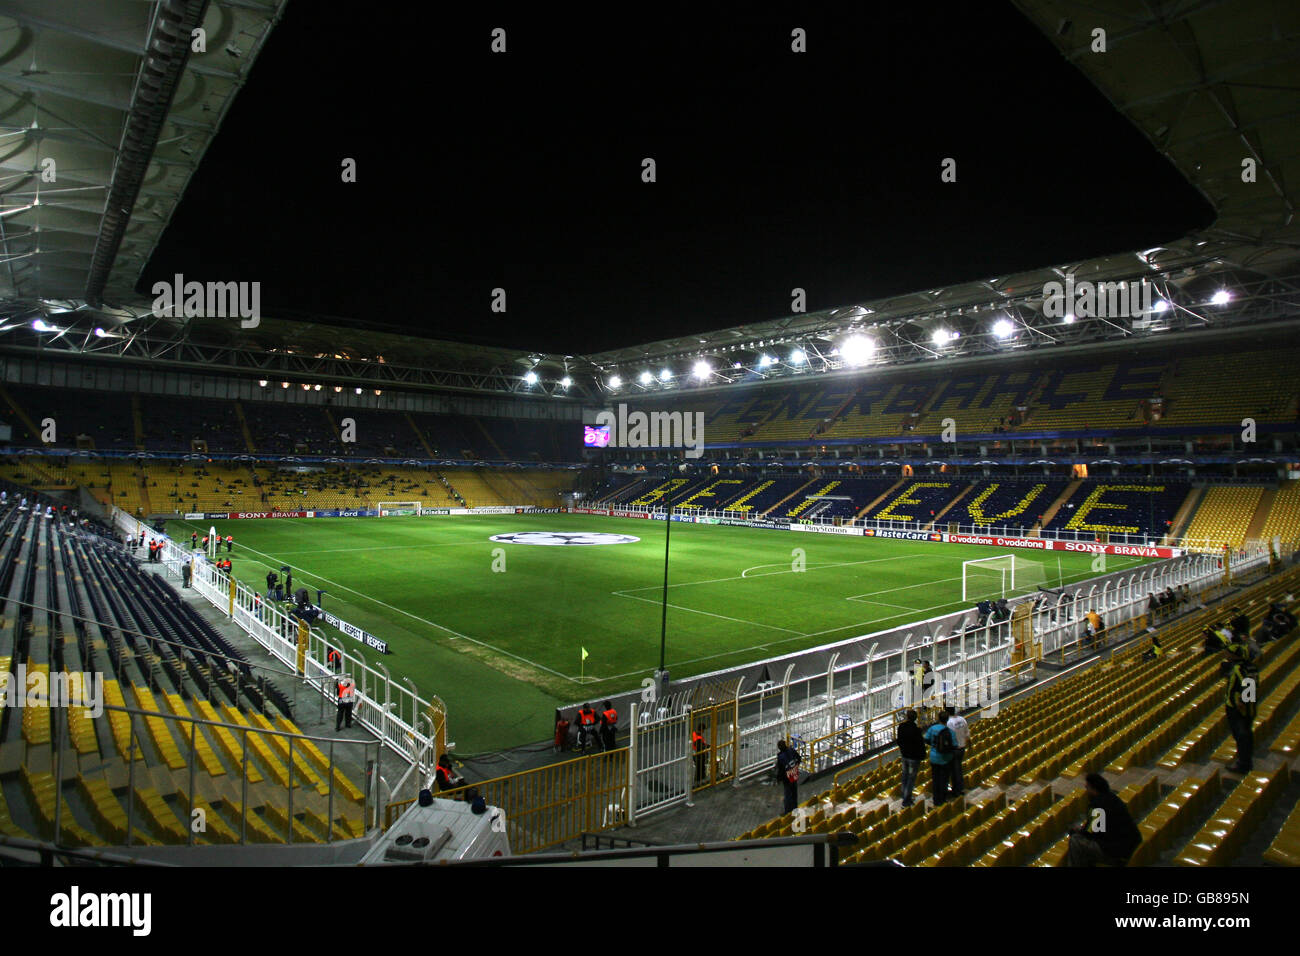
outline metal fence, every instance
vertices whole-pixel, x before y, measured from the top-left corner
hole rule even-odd
[[[382,662],[371,664],[348,651],[341,638],[331,639],[319,630],[311,629],[299,653],[299,622],[282,612],[274,603],[215,567],[202,552],[185,548],[118,509],[114,510],[115,524],[123,533],[138,538],[141,532],[164,543],[163,562],[170,577],[181,578],[184,565],[192,563],[191,587],[267,650],[299,675],[299,679],[333,706],[336,700],[335,673],[325,662],[330,648],[342,655],[341,671],[350,674],[357,683],[353,717],[380,739],[397,757],[419,769],[417,776],[428,778],[446,743],[445,705],[435,696],[431,701],[420,696],[409,679],[394,680]]]
[[[1148,623],[1148,594],[1172,588],[1198,603],[1229,586],[1228,580],[1265,573],[1270,565],[1267,549],[1240,552],[1228,570],[1212,555],[1189,555],[1130,572],[1118,572],[1039,602],[1030,599],[1018,634],[1015,617],[978,627],[970,626],[971,612],[948,615],[817,651],[826,661],[818,673],[795,674],[808,660],[807,653],[765,663],[769,672],[781,675],[742,692],[747,676],[731,672],[698,678],[701,684],[655,701],[649,687],[632,703],[631,765],[635,776],[630,820],[690,801],[693,791],[752,778],[773,771],[777,739],[786,739],[800,752],[802,769],[815,774],[863,756],[892,742],[897,710],[929,702],[995,708],[999,695],[1034,680],[1039,662],[1050,657],[1061,660],[1092,649],[1082,623],[1087,610],[1098,610],[1110,633],[1131,636]],[[916,664],[923,659],[930,667],[918,686]],[[711,695],[707,688],[727,688]]]
[[[526,853],[580,839],[584,834],[620,826],[628,821],[629,799],[628,748],[593,754],[476,783],[470,786],[440,793],[441,798],[463,799],[470,789],[476,790],[489,805],[502,808],[506,830],[513,854]],[[385,827],[389,826],[414,802],[413,798],[393,802],[386,808]]]
[[[57,844],[72,846],[321,843],[361,838],[377,819],[377,804],[365,778],[351,779],[342,771],[343,764],[364,769],[377,779],[383,764],[378,742],[303,735],[271,724],[251,725],[246,718],[222,720],[207,701],[197,705],[206,718],[104,701],[102,715],[87,715],[84,700],[40,709],[49,711],[53,756],[52,773],[23,767],[22,779],[41,836]],[[117,780],[75,772],[78,756],[95,737],[112,742],[126,769]],[[75,778],[83,819],[93,820],[93,831],[82,828],[58,781]],[[106,697],[122,699],[118,683],[112,680]],[[184,709],[178,697],[168,706]]]
[[[800,752],[803,769],[816,773],[863,756],[891,741],[896,710],[920,701],[924,685],[941,699],[996,704],[997,694],[1033,679],[1038,660],[1083,651],[1082,614],[1096,609],[1110,627],[1139,620],[1146,612],[1150,593],[1171,588],[1199,593],[1226,581],[1228,573],[1249,574],[1268,568],[1269,551],[1258,546],[1230,555],[1230,572],[1214,554],[1190,554],[1032,596],[1019,633],[1010,619],[974,626],[972,611],[957,612],[806,651],[692,679],[689,686],[659,699],[652,687],[618,698],[631,712],[629,747],[487,781],[475,785],[488,802],[504,808],[515,852],[528,852],[613,827],[691,800],[697,790],[753,778],[771,771],[777,738],[789,740]],[[183,563],[194,560],[193,587],[278,658],[332,699],[331,672],[323,662],[328,646],[340,650],[358,683],[357,718],[411,766],[389,797],[388,818],[412,802],[405,793],[425,785],[442,750],[443,715],[439,705],[394,682],[381,663],[370,666],[313,630],[299,646],[297,622],[195,553],[167,541],[163,560],[177,576]],[[119,511],[119,526],[138,534],[142,525]],[[929,662],[929,685],[915,669],[920,659]]]

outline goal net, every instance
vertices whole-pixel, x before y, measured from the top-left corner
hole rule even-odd
[[[418,501],[379,501],[377,505],[381,517],[412,515],[422,515],[422,503]]]
[[[1013,554],[963,561],[962,588],[962,600],[968,602],[982,600],[986,598],[999,598],[1032,591],[1046,583],[1046,573],[1041,563]]]

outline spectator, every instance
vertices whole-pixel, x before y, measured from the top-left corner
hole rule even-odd
[[[791,813],[798,804],[799,755],[796,749],[792,747],[784,740],[778,740],[777,745],[778,751],[775,768],[775,778],[782,782],[784,792],[783,813]]]
[[[1237,749],[1235,760],[1226,768],[1232,773],[1248,773],[1253,767],[1253,724],[1255,719],[1259,686],[1258,670],[1254,663],[1254,654],[1247,644],[1233,642],[1223,648],[1227,666],[1227,688],[1225,704],[1228,725]]]
[[[1229,623],[1235,641],[1244,642],[1248,640],[1250,631],[1249,616],[1243,612],[1238,606],[1231,609],[1232,617]]]
[[[950,766],[955,745],[952,733],[947,726],[947,721],[950,716],[946,710],[941,710],[935,722],[925,731],[924,740],[930,747],[929,755],[932,778],[932,799],[935,806],[943,804],[947,800]]]
[[[978,602],[977,607],[978,616],[977,623],[978,628],[986,626],[993,609],[992,603],[989,600],[985,599]]]
[[[1122,800],[1112,792],[1108,783],[1099,773],[1089,773],[1085,779],[1085,788],[1088,798],[1089,810],[1087,822],[1070,830],[1067,858],[1067,865],[1071,867],[1125,866],[1141,842],[1141,834]]]
[[[964,781],[962,773],[962,762],[969,738],[969,730],[968,721],[953,710],[945,724],[952,734],[954,747],[950,764],[951,796],[955,797],[960,796],[964,793]]]
[[[1152,634],[1151,645],[1144,653],[1141,659],[1144,662],[1157,660],[1161,658],[1165,653],[1163,648],[1159,641],[1158,635]]]
[[[1104,634],[1105,628],[1104,621],[1095,609],[1090,609],[1086,614],[1085,633],[1090,647],[1104,646]]]
[[[1153,624],[1159,619],[1160,613],[1160,603],[1154,592],[1149,592],[1147,611],[1149,623]]]
[[[904,719],[899,725],[896,732],[896,743],[899,750],[902,769],[902,807],[910,807],[913,803],[913,791],[920,764],[926,753],[921,731],[917,725],[917,712],[909,708],[905,713]]]

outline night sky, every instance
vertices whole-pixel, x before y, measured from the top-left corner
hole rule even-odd
[[[266,44],[136,290],[179,271],[194,279],[261,281],[263,314],[576,355],[788,314],[793,287],[807,289],[809,311],[1156,244],[1212,222],[1211,208],[1121,115],[1013,7],[990,3],[951,4],[925,14],[908,7],[732,20],[685,7],[679,16],[636,6],[600,14],[444,12],[438,4],[372,3],[362,8],[295,0]],[[339,180],[344,156],[358,160],[358,183]],[[505,28],[508,53],[490,53],[491,29]],[[508,314],[490,312],[492,288],[506,289]],[[794,27],[807,30],[807,54],[789,51]],[[957,183],[939,181],[944,157],[957,159]],[[640,181],[645,156],[657,161],[657,183]]]

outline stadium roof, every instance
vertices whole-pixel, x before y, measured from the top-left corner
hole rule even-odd
[[[135,299],[132,289],[283,7],[286,0],[171,0],[159,4],[132,0],[6,0],[0,4],[0,133],[6,144],[0,164],[4,185],[0,224],[0,297],[33,300]]]
[[[784,360],[757,371],[752,364],[776,344],[797,344],[822,353],[824,367],[840,367],[832,353],[837,337],[855,330],[871,330],[881,360],[909,360],[1000,349],[989,328],[996,317],[1007,317],[1039,343],[1071,344],[1119,334],[1140,334],[1241,319],[1254,322],[1300,311],[1300,223],[1296,223],[1294,183],[1300,180],[1300,130],[1294,98],[1300,85],[1300,5],[1262,1],[1154,3],[1139,9],[1122,0],[1096,4],[1020,0],[1015,4],[1206,197],[1218,214],[1213,226],[1158,246],[878,300],[813,314],[798,314],[590,355],[596,365],[612,369],[636,361],[664,361],[725,351],[742,353],[742,375],[781,373]],[[1152,329],[1045,320],[1041,309],[1044,284],[1063,281],[1065,274],[1092,281],[1150,280],[1175,309]],[[1057,149],[1088,149],[1087,131],[1072,129],[1069,114],[1039,118],[1040,137],[1024,137],[1016,162],[1049,162]],[[1275,304],[1248,314],[1205,307],[1222,286],[1239,298],[1261,293]],[[1067,183],[1062,184],[1061,219],[1126,214],[1125,210],[1070,209]],[[937,350],[933,333],[939,329],[962,336]],[[1106,52],[1094,52],[1093,28],[1106,29]],[[1243,182],[1244,160],[1254,161],[1254,182]]]
[[[70,0],[20,0],[0,3],[8,43],[0,83],[7,122],[0,132],[16,142],[2,161],[8,186],[0,209],[0,348],[17,352],[54,350],[199,369],[316,376],[313,380],[587,397],[606,392],[613,373],[633,389],[646,364],[675,364],[672,376],[640,387],[677,388],[701,356],[720,357],[704,384],[846,367],[839,345],[854,330],[870,337],[876,364],[995,353],[1014,347],[1081,344],[1101,339],[1277,320],[1300,312],[1300,233],[1294,217],[1297,150],[1294,98],[1300,71],[1300,5],[1261,1],[1152,3],[1136,12],[1129,3],[1016,2],[1018,7],[1210,201],[1218,216],[1212,227],[1156,246],[807,314],[801,313],[576,358],[391,335],[280,316],[241,331],[227,321],[163,318],[131,290],[209,142],[283,6],[282,0],[170,0],[162,5],[112,0],[90,6]],[[1044,314],[1043,287],[1070,274],[1077,280],[1149,282],[1168,308],[1147,320],[1069,319]],[[1010,162],[1050,162],[1056,149],[1088,149],[1087,131],[1074,129],[1066,112],[1031,123],[1040,135],[1015,134]],[[1128,210],[1071,209],[1069,183],[1062,183],[1061,219],[1129,214]],[[207,29],[207,53],[187,53],[191,24]],[[42,182],[42,159],[55,159],[58,181]],[[1106,52],[1094,51],[1094,27],[1105,28]],[[1254,182],[1243,182],[1243,163],[1253,164]]]

